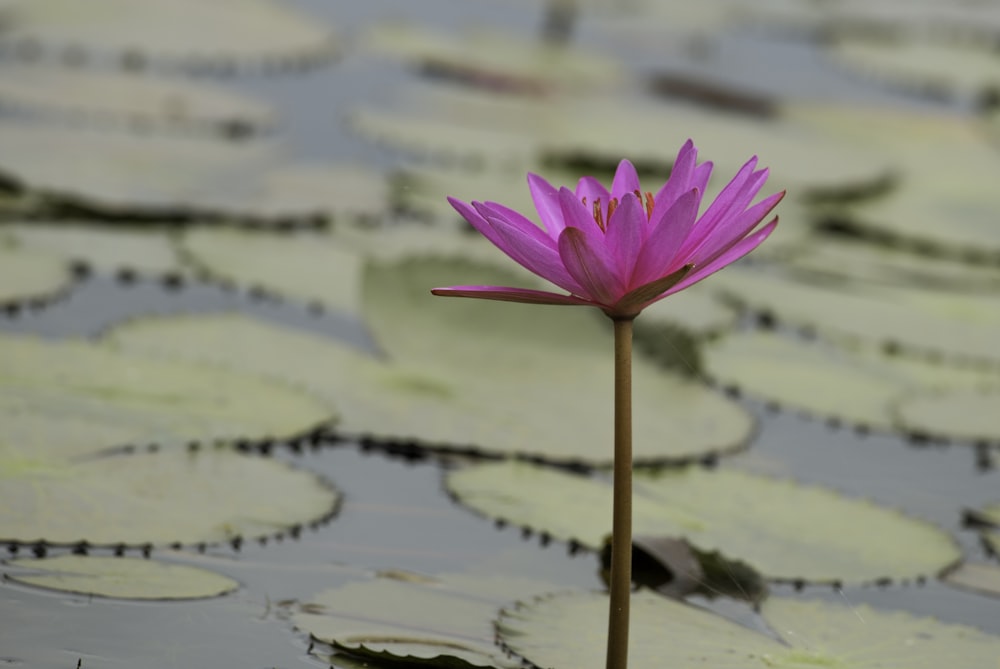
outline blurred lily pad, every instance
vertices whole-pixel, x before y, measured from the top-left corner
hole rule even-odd
[[[970,442],[1000,445],[1000,414],[995,410],[1000,404],[1000,386],[990,389],[955,389],[945,392],[928,392],[900,398],[894,406],[895,417],[903,428],[911,432],[934,437],[946,437]]]
[[[239,588],[239,583],[231,578],[201,568],[140,558],[64,555],[40,559],[23,558],[7,560],[4,565],[15,570],[6,572],[5,577],[15,582],[65,592],[123,599],[162,600],[192,599],[218,596]]]
[[[417,581],[386,578],[346,585],[322,591],[300,607],[293,617],[294,624],[314,639],[376,664],[380,662],[431,663],[439,667],[496,667],[514,669],[521,666],[518,660],[509,658],[494,643],[493,617],[504,604],[552,589],[551,584],[529,579],[474,572],[424,578]]]
[[[899,88],[925,94],[936,99],[971,98],[982,96],[985,92],[1000,90],[1000,69],[997,65],[995,53],[973,42],[938,42],[913,35],[892,40],[839,39],[832,44],[831,56],[838,64],[850,70]]]
[[[568,92],[607,83],[621,75],[621,67],[611,56],[601,55],[594,50],[540,39],[530,40],[517,35],[485,30],[471,31],[464,35],[456,35],[453,31],[436,32],[414,25],[398,23],[375,26],[366,37],[367,46],[377,51],[402,58],[428,75],[498,92],[541,95],[559,90]]]
[[[0,488],[0,542],[72,544],[84,541],[92,545],[152,545],[209,543],[276,534],[289,528],[324,520],[336,511],[339,494],[315,476],[269,458],[245,455],[225,447],[190,453],[177,450],[92,458],[74,463],[40,454],[29,462],[15,452],[13,462],[8,451],[0,451],[3,484]]]
[[[943,576],[944,583],[960,588],[995,597],[1000,597],[1000,566],[995,564],[966,562],[949,571]]]
[[[148,127],[191,129],[204,129],[236,136],[265,129],[274,123],[274,112],[264,103],[207,83],[186,80],[29,65],[4,64],[0,69],[0,104],[37,117],[74,119],[87,122],[111,122],[127,126],[144,124]]]
[[[81,59],[89,57],[120,57],[127,66],[139,67],[149,61],[176,64],[186,69],[227,71],[236,67],[268,67],[295,64],[305,65],[329,59],[336,51],[337,45],[330,26],[270,0],[226,1],[207,4],[193,0],[150,0],[140,8],[127,0],[96,0],[88,4],[88,11],[82,12],[73,0],[17,0],[10,9],[12,20],[4,32],[0,46],[12,48],[27,44],[57,52],[73,46]]]
[[[865,583],[885,578],[907,579],[933,574],[962,556],[948,534],[931,525],[866,501],[848,498],[826,489],[729,470],[712,471],[691,467],[659,473],[636,472],[633,505],[635,533],[682,536],[700,550],[718,550],[729,558],[744,561],[767,578],[788,581]],[[488,516],[597,549],[611,528],[611,485],[605,480],[581,477],[521,463],[493,463],[449,472],[445,486],[460,502]]]
[[[904,419],[896,406],[915,393],[952,389],[964,396],[980,397],[981,393],[971,390],[993,379],[1000,380],[1000,373],[974,368],[962,368],[880,355],[871,350],[858,350],[766,332],[735,333],[703,348],[706,373],[717,383],[789,408],[802,410],[812,415],[871,429],[924,432]],[[960,426],[955,431],[940,423],[934,434],[962,440],[968,432]],[[966,410],[955,407],[954,420],[959,421]],[[983,395],[977,402],[987,401],[990,395]]]
[[[64,260],[67,264],[80,265],[101,273],[113,273],[126,268],[148,274],[170,274],[184,272],[170,236],[163,231],[141,226],[131,227],[123,224],[111,226],[95,226],[76,223],[49,222],[32,220],[5,225],[3,229],[22,247]]]
[[[208,444],[221,439],[290,437],[331,421],[334,412],[327,404],[298,389],[238,372],[171,361],[160,361],[118,351],[111,347],[77,340],[49,341],[24,336],[4,335],[0,337],[0,407],[6,429],[0,439],[0,448],[15,449],[30,458],[60,451],[71,456],[117,446],[176,445],[197,442]],[[101,435],[131,435],[127,443],[88,441]],[[79,424],[91,425],[78,432]]]
[[[930,355],[934,354],[957,361],[986,361],[992,364],[1000,360],[996,345],[1000,338],[1000,300],[996,296],[927,288],[864,284],[811,284],[764,272],[731,268],[713,279],[713,287],[745,307],[785,324],[810,328],[829,337],[880,345]]]
[[[1000,653],[1000,639],[972,628],[897,612],[879,611],[864,605],[848,606],[820,601],[772,598],[764,603],[761,614],[773,631],[774,637],[749,629],[697,607],[647,593],[637,593],[633,599],[630,661],[636,669],[659,667],[735,666],[759,669],[837,666],[846,669],[871,669],[888,666],[904,666],[914,669],[935,669],[961,657],[963,668],[992,669]],[[604,594],[571,592],[541,597],[502,612],[497,624],[502,644],[536,666],[581,669],[603,666],[608,600]]]
[[[56,259],[20,245],[8,245],[0,241],[0,306],[16,306],[30,302],[44,302],[54,298],[67,289],[74,279],[68,267]]]

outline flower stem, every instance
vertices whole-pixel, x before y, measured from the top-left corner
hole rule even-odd
[[[614,318],[614,440],[612,549],[611,554],[609,627],[606,669],[623,669],[627,668],[631,582],[632,542],[632,421],[631,394],[632,318]]]

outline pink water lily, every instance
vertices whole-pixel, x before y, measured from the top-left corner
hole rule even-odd
[[[449,202],[469,223],[507,255],[533,273],[564,289],[568,294],[505,286],[469,285],[432,289],[433,294],[541,304],[596,306],[614,319],[633,318],[645,307],[695,283],[746,255],[768,237],[777,224],[777,216],[764,226],[759,225],[784,196],[782,191],[752,203],[768,177],[768,169],[756,170],[757,156],[750,159],[699,217],[703,193],[713,168],[710,162],[697,164],[697,149],[689,139],[679,151],[668,180],[655,194],[642,191],[635,168],[627,159],[619,163],[610,191],[591,176],[579,179],[575,192],[565,187],[557,189],[539,175],[528,174],[529,190],[544,228],[504,205],[494,202],[465,202],[449,197]]]

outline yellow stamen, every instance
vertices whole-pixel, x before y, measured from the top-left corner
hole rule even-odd
[[[654,197],[652,193],[647,191],[645,194],[645,206],[648,220],[651,217],[653,212],[654,206]]]
[[[608,211],[608,221],[610,222],[611,217],[614,212],[617,208],[619,202],[616,198],[612,198],[609,202]]]
[[[594,201],[593,206],[593,216],[595,221],[599,227],[602,231],[606,231],[603,216],[600,199],[599,198]]]

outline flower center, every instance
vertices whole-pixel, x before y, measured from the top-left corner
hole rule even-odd
[[[597,197],[592,204],[592,213],[594,221],[603,232],[607,232],[607,226],[620,201],[616,198],[611,198],[608,203],[606,218],[602,204],[601,199]],[[654,198],[652,193],[647,191],[644,196],[638,189],[633,192],[639,200],[643,202],[648,220],[652,216],[654,205]],[[587,197],[582,197],[581,201],[584,206],[587,206]]]

